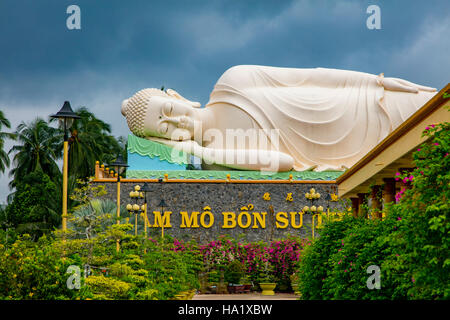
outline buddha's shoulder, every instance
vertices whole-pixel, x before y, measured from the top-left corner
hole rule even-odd
[[[296,69],[297,68],[292,68],[276,67],[272,66],[252,65],[236,65],[227,69],[223,74],[224,75],[238,75],[260,71],[270,72],[271,71],[277,71],[284,70],[288,71],[291,70],[291,71]]]
[[[228,81],[236,79],[255,79],[259,77],[263,77],[266,75],[274,78],[281,77],[285,77],[291,75],[307,75],[312,73],[310,72],[316,72],[319,70],[327,70],[324,68],[305,68],[283,67],[266,66],[258,65],[236,65],[227,69],[222,75],[219,80],[224,80]]]
[[[288,68],[267,66],[255,65],[236,65],[227,69],[222,75],[219,79],[217,83],[219,85],[227,85],[238,88],[243,86],[245,87],[258,85],[262,81],[264,84],[264,78],[268,77],[272,78],[276,78],[281,75],[290,73],[291,72],[295,72],[302,69]]]
[[[253,74],[257,72],[258,66],[250,65],[236,65],[227,69],[221,76],[218,80],[216,84],[216,88],[222,86],[237,88],[244,86],[246,87],[252,83]]]
[[[244,74],[249,72],[253,72],[261,68],[263,66],[253,65],[236,65],[227,69],[222,75],[222,77],[224,76],[228,76],[239,75]]]

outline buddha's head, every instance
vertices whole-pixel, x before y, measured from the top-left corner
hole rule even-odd
[[[126,119],[130,130],[135,135],[141,137],[146,137],[151,136],[175,140],[187,140],[192,139],[194,132],[194,122],[196,118],[196,108],[200,107],[199,103],[190,101],[182,97],[173,90],[169,89],[165,91],[157,89],[152,88],[139,91],[130,98],[122,102],[121,112]]]

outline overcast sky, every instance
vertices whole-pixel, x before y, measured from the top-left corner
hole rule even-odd
[[[11,122],[14,130],[21,121],[27,122],[39,116],[47,119],[48,115],[59,110],[65,100],[69,100],[74,108],[85,105],[100,118],[112,125],[113,135],[128,135],[126,123],[120,112],[121,101],[144,87],[172,87],[188,99],[206,104],[216,81],[227,68],[240,64],[252,64],[300,68],[325,67],[361,71],[376,74],[384,72],[386,77],[397,77],[440,89],[448,83],[450,71],[450,12],[448,0],[412,1],[391,0],[327,1],[256,1],[230,0],[178,1],[48,0],[0,0],[0,108]],[[69,30],[66,25],[67,7],[74,4],[81,8],[81,30]],[[381,30],[369,30],[366,25],[368,5],[378,5],[381,10]],[[7,173],[0,175],[0,204],[10,192],[7,186],[10,179]],[[7,141],[7,151],[13,143]]]

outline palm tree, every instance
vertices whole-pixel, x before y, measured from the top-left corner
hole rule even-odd
[[[79,207],[72,214],[68,222],[68,228],[74,231],[77,237],[80,236],[90,239],[94,237],[100,226],[103,231],[106,227],[116,223],[115,216],[117,208],[117,204],[113,201],[109,199],[93,199],[86,204]],[[126,207],[121,205],[121,211],[125,213]]]
[[[118,145],[119,143],[119,149],[120,147],[119,153],[126,164],[128,161],[128,151],[127,153],[128,147],[128,143],[127,138],[123,136],[119,136],[117,139]],[[124,171],[121,176],[125,176],[126,172],[126,167]]]
[[[40,170],[46,174],[54,181],[58,180],[61,173],[55,161],[59,158],[56,152],[59,140],[58,134],[58,130],[49,126],[47,122],[40,118],[37,118],[30,123],[26,123],[22,122],[17,128],[15,133],[18,144],[14,145],[8,153],[15,153],[13,160],[15,167],[11,170],[10,175],[14,178],[10,183],[11,188],[16,187],[17,183],[29,173]]]
[[[95,117],[96,116],[85,107],[81,107],[74,112],[81,118],[76,120],[70,128],[69,147],[69,175],[78,178],[84,178],[94,175],[95,163],[97,161],[108,163],[112,162],[121,148],[116,138],[111,135],[111,130],[110,125]],[[62,143],[59,148],[62,152]]]
[[[3,149],[6,138],[14,139],[14,134],[6,132],[1,132],[2,126],[5,126],[6,128],[10,128],[10,124],[9,120],[5,118],[3,111],[0,110],[0,173],[3,173],[10,163],[10,159],[8,155]]]

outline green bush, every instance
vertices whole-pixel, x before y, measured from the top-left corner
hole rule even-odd
[[[320,238],[303,251],[298,264],[299,289],[304,299],[450,299],[450,261],[449,256],[450,236],[449,208],[450,188],[450,135],[448,123],[428,126],[423,134],[432,137],[413,154],[416,169],[409,173],[397,173],[396,178],[412,185],[409,190],[401,190],[396,196],[397,204],[387,205],[385,209],[386,217],[383,221],[348,217],[342,220],[328,223],[320,233]],[[379,266],[381,273],[381,289],[370,290],[367,286],[368,273],[367,268],[371,265]]]
[[[331,267],[329,259],[332,254],[337,253],[341,246],[340,240],[342,240],[350,222],[350,218],[345,218],[342,220],[328,223],[322,230],[320,238],[314,242],[312,246],[306,246],[300,257],[298,271],[297,273],[299,277],[299,291],[302,292],[303,299],[322,299],[323,297],[322,291],[323,283]]]
[[[179,292],[191,289],[197,289],[201,287],[198,278],[198,273],[202,266],[201,256],[197,253],[195,248],[185,251],[174,251],[173,240],[169,237],[167,237],[156,244],[150,243],[146,253],[143,257],[145,264],[145,268],[148,272],[148,276],[153,285],[153,289],[158,291],[153,295],[158,299],[165,299],[172,298]]]
[[[82,289],[78,290],[74,289],[69,289],[67,285],[67,280],[69,276],[66,272],[69,265],[80,265],[81,261],[79,257],[75,255],[63,259],[61,251],[56,248],[50,240],[44,237],[37,242],[33,242],[27,234],[17,240],[11,247],[7,248],[0,244],[0,299],[83,299],[91,296],[89,291],[83,284],[83,279],[81,279]]]
[[[100,300],[109,299],[124,299],[129,298],[129,293],[132,286],[130,283],[112,278],[103,276],[91,276],[85,279],[86,284],[94,294],[92,298]]]
[[[224,279],[226,283],[237,284],[239,284],[242,277],[243,277],[244,273],[244,269],[242,263],[239,261],[235,260],[226,266],[224,275]]]
[[[431,137],[430,141],[422,145],[413,155],[417,167],[412,173],[400,175],[399,179],[409,178],[412,188],[404,193],[398,204],[392,207],[390,211],[391,215],[400,219],[399,232],[401,236],[395,239],[395,244],[403,248],[405,263],[409,265],[408,273],[409,281],[413,282],[412,288],[408,292],[408,297],[420,299],[450,299],[450,224],[449,217],[450,209],[449,205],[450,193],[450,122],[438,124],[433,124],[426,128],[423,135]]]

